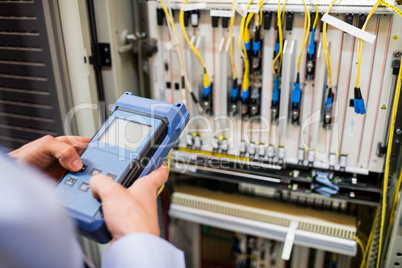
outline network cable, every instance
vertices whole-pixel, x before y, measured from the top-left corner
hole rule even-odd
[[[377,258],[377,263],[376,267],[378,268],[381,258],[381,253],[383,237],[383,232],[384,228],[386,211],[385,212],[386,206],[386,201],[388,185],[389,167],[391,155],[393,135],[394,135],[395,124],[396,116],[398,108],[400,94],[402,82],[402,62],[401,60],[397,84],[392,113],[391,124],[388,142],[387,154],[386,158],[384,178],[383,185],[382,210],[381,219],[380,236],[379,241],[379,246]],[[402,12],[399,10],[398,14],[402,17]]]
[[[365,251],[363,258],[363,260],[360,267],[362,268],[366,266],[365,265],[368,254],[371,250],[371,245],[376,224],[376,220],[378,216],[379,209],[377,207],[376,210],[372,226],[369,237],[368,238],[366,246]]]
[[[327,24],[328,23],[324,22],[323,27],[323,38],[325,57],[327,67],[328,77],[328,91],[325,103],[324,118],[324,127],[329,125],[331,123],[332,119],[332,106],[334,99],[334,95],[332,91],[332,75],[330,61],[328,46],[327,39]],[[328,15],[332,7],[337,1],[338,0],[333,0],[330,4],[326,12],[327,16]]]
[[[314,55],[315,51],[315,32],[316,26],[318,19],[319,16],[318,11],[318,4],[316,4],[315,8],[316,6],[315,18],[311,33],[311,38],[308,50],[308,54],[310,58]]]
[[[202,109],[200,105],[196,96],[195,96],[193,91],[190,85],[190,83],[186,83],[186,78],[187,78],[183,57],[183,53],[181,44],[179,36],[171,16],[171,11],[170,7],[168,12],[163,0],[161,0],[161,5],[166,17],[168,27],[171,34],[171,36],[173,36],[172,31],[173,29],[174,34],[176,37],[177,41],[178,53],[176,53],[178,57],[178,59],[181,69],[181,76],[183,92],[183,102],[185,105],[186,101],[186,89],[187,87],[189,91],[193,101],[196,105],[199,111],[202,112]]]
[[[204,86],[203,95],[204,98],[208,98],[210,95],[212,91],[212,86],[210,82],[208,71],[206,67],[205,63],[201,55],[197,49],[194,46],[189,39],[185,28],[184,19],[184,12],[183,8],[180,12],[179,21],[180,19],[180,25],[184,36],[189,46],[194,53],[199,59],[203,67],[204,71],[203,88]],[[183,1],[183,7],[187,4],[188,0]]]
[[[359,82],[360,80],[360,75],[361,63],[363,47],[363,41],[362,39],[358,39],[357,45],[358,63],[357,73],[355,86],[354,91],[354,98],[353,103],[355,111],[358,114],[365,114],[366,112],[364,101],[360,88]],[[369,20],[373,14],[374,12],[381,3],[381,0],[379,0],[373,7],[370,12],[362,28],[363,32],[365,30]]]
[[[282,62],[283,42],[282,29],[282,18],[280,5],[280,1],[278,1],[277,21],[278,35],[278,39],[276,44],[275,45],[275,49],[276,51],[279,46],[278,52],[273,61],[272,69],[274,74],[278,72],[279,72]],[[278,68],[275,68],[276,61],[278,60],[279,58],[279,61]],[[287,1],[285,1],[283,8],[283,12],[286,5]]]
[[[246,19],[250,17],[249,22],[251,19],[250,14],[247,14],[247,16],[242,18],[241,22],[239,39],[238,43],[240,51],[243,51],[244,63],[244,72],[242,84],[242,92],[241,97],[244,102],[248,97],[249,93],[249,68],[250,70],[248,55],[245,42],[247,38],[250,39],[250,36],[248,31],[246,28],[246,36],[244,31],[245,29]],[[254,0],[250,0],[247,4],[246,7],[246,12],[249,8],[249,7],[253,1]]]
[[[304,49],[306,46],[308,39],[309,32],[310,26],[310,13],[306,4],[304,0],[303,1],[303,2],[305,9],[305,18],[304,23],[303,36],[302,49],[301,49],[298,61],[297,70],[297,76],[296,81],[294,84],[294,88],[292,92],[292,123],[299,123],[300,113],[301,89],[300,88],[300,71],[301,61]]]
[[[308,40],[310,25],[310,13],[306,4],[304,0],[303,1],[303,2],[305,9],[305,16],[303,34],[303,39],[302,48],[299,57],[298,61],[297,72],[300,73],[301,60],[302,58],[303,52]]]
[[[239,93],[239,88],[237,78],[238,80],[237,73],[237,72],[234,60],[234,54],[232,38],[233,38],[233,29],[235,20],[235,16],[232,16],[230,20],[230,32],[229,36],[230,48],[230,58],[232,70],[232,80],[233,78],[232,86],[232,90],[231,94],[232,102],[234,102],[237,100]],[[238,1],[234,0],[232,6],[232,12],[236,11],[235,10],[236,2]]]
[[[363,259],[366,253],[365,250],[365,245],[364,247],[363,243],[360,238],[357,235],[354,237],[359,246],[361,250],[362,260],[361,264],[363,264]]]

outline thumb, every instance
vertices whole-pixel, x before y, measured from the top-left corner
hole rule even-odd
[[[154,189],[156,193],[157,191],[167,180],[168,176],[167,167],[166,165],[163,165],[155,171],[137,180],[133,185],[128,188],[131,192],[132,191],[137,188],[139,184],[142,185],[147,185]]]
[[[99,200],[103,200],[110,197],[111,196],[115,195],[119,195],[123,191],[124,193],[124,187],[121,185],[117,183],[112,179],[102,174],[100,174],[93,176],[90,180],[90,185],[93,197]]]

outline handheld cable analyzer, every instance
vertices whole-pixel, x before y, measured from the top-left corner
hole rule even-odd
[[[70,214],[77,222],[79,233],[99,243],[106,243],[111,240],[111,236],[106,226],[102,213],[101,202],[93,197],[90,188],[89,181],[92,176],[101,173],[111,178],[125,187],[131,186],[135,180],[150,173],[159,167],[183,131],[189,119],[189,115],[183,103],[171,104],[135,96],[128,92],[121,96],[112,109],[112,114],[90,141],[88,145],[81,155],[83,167],[78,173],[67,172],[59,181],[56,190],[61,196],[63,204],[67,207]]]

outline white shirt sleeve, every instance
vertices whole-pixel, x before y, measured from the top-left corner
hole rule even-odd
[[[82,253],[78,243],[75,238],[75,231],[73,221],[67,216],[54,191],[54,183],[43,174],[32,168],[16,163],[5,154],[0,152],[0,235],[0,267],[83,267]]]
[[[125,236],[115,241],[105,253],[103,257],[102,266],[104,268],[112,268],[117,267],[126,268],[169,268],[173,267],[178,268],[184,268],[185,266],[184,253],[162,238],[150,234],[142,233],[134,233]]]

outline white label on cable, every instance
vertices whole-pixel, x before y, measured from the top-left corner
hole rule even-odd
[[[206,7],[206,2],[202,2],[204,3],[187,4],[181,7],[181,11],[190,11],[194,10],[205,9]]]
[[[219,17],[233,17],[235,16],[235,12],[234,11],[226,10],[211,10],[210,12],[210,16]]]
[[[247,13],[247,9],[246,11],[245,6],[240,4],[236,3],[235,9],[242,17],[246,17]]]
[[[253,13],[259,13],[260,9],[260,6],[258,5],[250,5],[248,11],[248,12]]]
[[[281,258],[284,260],[288,261],[290,258],[291,253],[295,237],[295,234],[298,226],[298,222],[292,221],[291,220],[285,240]]]
[[[190,42],[193,46],[194,44],[195,38],[196,38],[194,34],[191,38]]]
[[[330,15],[326,14],[325,13],[321,20],[336,28],[337,28],[351,35],[361,39],[370,43],[374,43],[376,36],[372,34],[362,30],[356,27],[336,18]]]

